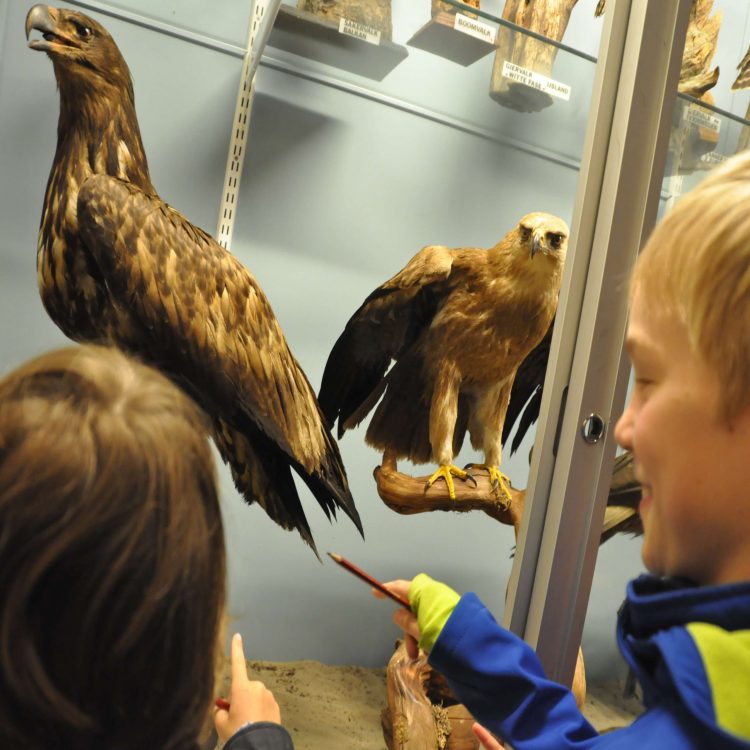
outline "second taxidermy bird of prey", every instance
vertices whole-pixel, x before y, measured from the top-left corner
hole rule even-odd
[[[200,404],[212,420],[214,439],[224,460],[230,465],[236,486],[248,503],[258,502],[275,522],[287,529],[297,529],[305,541],[316,549],[293,479],[291,468],[302,478],[329,518],[340,507],[362,531],[335,441],[328,430],[310,384],[289,349],[277,319],[257,281],[228,251],[160,199],[152,185],[136,116],[132,83],[128,68],[114,40],[100,24],[79,12],[36,5],[26,15],[26,37],[34,30],[42,34],[28,45],[49,55],[61,95],[57,147],[45,195],[37,252],[37,274],[41,298],[49,316],[68,337],[80,341],[110,342],[164,371]]]
[[[509,396],[518,367],[548,331],[556,309],[569,231],[565,222],[558,217],[539,212],[526,215],[498,244],[489,249],[426,246],[396,275],[373,292],[351,318],[330,353],[318,397],[331,426],[338,418],[338,435],[358,424],[378,404],[366,434],[367,443],[385,452],[386,460],[404,457],[415,463],[435,462],[440,466],[428,483],[444,478],[451,497],[455,498],[454,476],[464,479],[471,475],[452,465],[468,429],[473,447],[484,451],[485,463],[476,467],[486,469],[493,484],[510,496],[500,471],[502,432]]]

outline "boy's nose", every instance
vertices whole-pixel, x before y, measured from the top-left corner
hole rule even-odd
[[[615,428],[615,438],[618,444],[625,450],[632,450],[632,411],[629,403],[620,418],[617,422]]]

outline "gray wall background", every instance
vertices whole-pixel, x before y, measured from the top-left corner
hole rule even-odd
[[[257,277],[269,297],[296,356],[317,389],[329,349],[362,299],[426,244],[490,246],[527,212],[543,210],[571,218],[594,65],[564,52],[559,54],[554,77],[573,86],[573,98],[535,115],[522,115],[497,106],[487,95],[491,56],[466,69],[411,47],[408,59],[378,83],[270,48],[259,76],[233,250]],[[243,0],[121,0],[108,6],[148,16],[162,31],[92,12],[114,35],[133,73],[139,117],[154,182],[163,198],[211,233],[215,229],[232,115],[241,66],[240,57],[211,48],[217,42],[244,47],[249,3]],[[258,506],[244,506],[223,466],[221,478],[229,551],[231,628],[243,632],[249,658],[276,660],[313,659],[378,667],[387,663],[397,631],[391,622],[391,605],[372,599],[364,586],[329,562],[321,565],[299,538],[276,527]],[[46,317],[36,290],[35,249],[43,194],[55,147],[58,100],[49,59],[26,48],[22,25],[31,2],[0,0],[0,372],[66,340]],[[319,551],[338,551],[382,579],[410,577],[423,570],[461,590],[475,590],[500,617],[514,542],[512,530],[479,513],[400,516],[387,509],[377,496],[371,473],[381,457],[365,445],[363,428],[347,434],[340,445],[367,537],[363,542],[346,519],[329,525],[304,487],[301,492]],[[614,620],[627,580],[641,571],[638,540],[616,539],[601,548],[583,642],[590,681],[607,679],[623,670],[614,643]],[[748,45],[748,11],[743,0],[716,1],[725,14],[717,60],[723,72],[715,92],[718,105],[744,115],[749,95],[729,92],[733,71]],[[603,20],[593,18],[594,0],[581,0],[573,15],[565,42],[595,56]],[[428,15],[429,0],[394,0],[394,41],[403,44]],[[515,457],[506,456],[504,465],[516,487],[527,484],[529,439]],[[208,41],[208,47],[171,36],[170,29],[187,30]],[[500,12],[501,0],[493,0],[485,9]],[[472,459],[465,450],[458,463]]]

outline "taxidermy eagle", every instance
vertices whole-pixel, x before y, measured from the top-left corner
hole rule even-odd
[[[385,452],[385,461],[405,457],[415,463],[435,462],[440,466],[428,481],[428,485],[443,477],[451,497],[455,498],[454,476],[467,480],[472,475],[452,465],[468,429],[473,447],[484,451],[485,463],[474,467],[487,470],[493,485],[511,498],[500,469],[502,433],[509,396],[518,367],[548,331],[556,309],[569,231],[564,220],[546,213],[528,213],[498,244],[489,249],[426,246],[397,274],[372,293],[348,322],[328,357],[319,394],[320,405],[331,426],[338,420],[338,436],[358,424],[378,404],[366,434],[367,443]]]
[[[26,17],[26,37],[34,30],[42,33],[28,44],[51,58],[60,94],[57,148],[46,190],[37,251],[37,277],[42,301],[50,317],[68,337],[80,341],[108,342],[134,354],[165,372],[201,405],[212,420],[213,436],[224,460],[230,465],[236,486],[248,503],[258,502],[275,522],[286,529],[295,529],[314,550],[314,542],[290,470],[295,469],[330,519],[340,507],[362,531],[335,441],[329,432],[310,384],[289,349],[277,319],[257,281],[229,252],[159,198],[151,182],[135,111],[133,87],[128,67],[113,39],[99,23],[78,12],[36,4]]]

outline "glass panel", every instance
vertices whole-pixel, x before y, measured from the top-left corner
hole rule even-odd
[[[750,122],[741,117],[688,96],[680,95],[675,110],[668,158],[663,187],[667,208],[675,200],[697,185],[710,170],[730,156],[747,148],[750,135]]]

